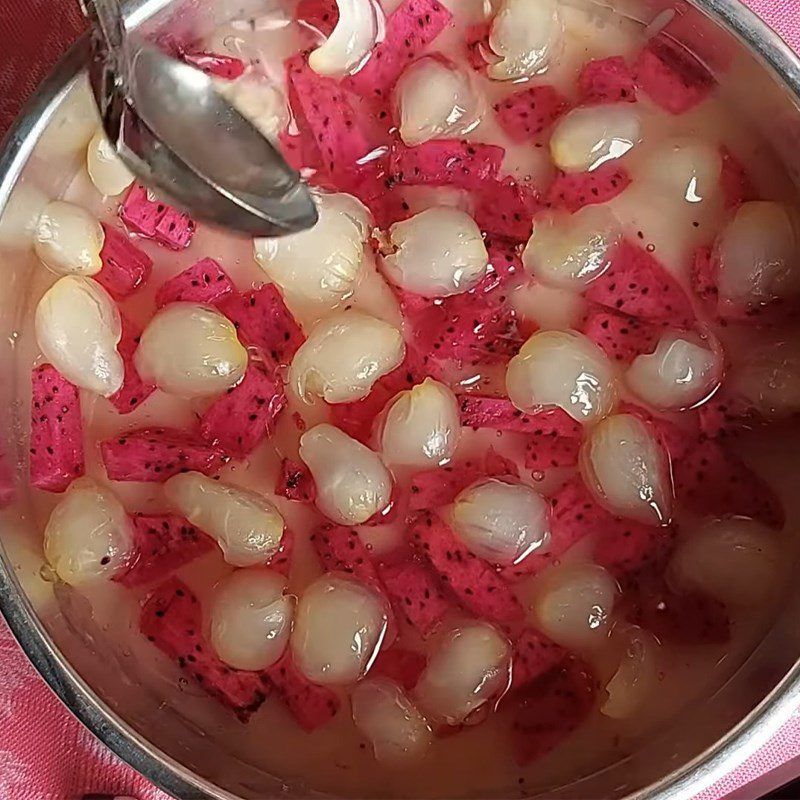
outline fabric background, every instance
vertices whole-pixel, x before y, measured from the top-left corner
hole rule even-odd
[[[89,793],[131,795],[140,800],[168,800],[165,795],[115,757],[70,715],[31,667],[0,618],[0,800],[76,800]],[[0,136],[7,130],[25,99],[31,94],[53,64],[83,28],[77,0],[0,0],[0,40],[5,44],[0,53]],[[770,742],[735,771],[698,796],[697,800],[716,800],[724,797],[749,799],[800,774],[800,711]],[[750,7],[762,15],[794,48],[800,50],[800,0],[745,0]]]

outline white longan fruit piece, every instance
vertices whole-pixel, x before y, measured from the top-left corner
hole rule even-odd
[[[253,239],[255,260],[286,296],[297,300],[316,303],[332,310],[355,292],[364,274],[364,246],[371,231],[371,218],[367,208],[351,195],[339,193],[315,193],[314,198],[318,213],[318,222],[308,230],[282,237]]]
[[[127,565],[133,553],[134,541],[133,525],[122,504],[110,490],[97,484],[89,478],[75,481],[52,511],[44,532],[44,552],[47,562],[62,581],[74,586],[110,579]]]
[[[625,375],[625,383],[638,397],[654,408],[665,410],[678,410],[691,407],[708,396],[719,380],[722,368],[719,354],[689,335],[669,332],[661,337],[653,353],[640,355],[635,358]]]
[[[134,183],[134,175],[126,166],[105,134],[101,127],[95,134],[88,145],[87,154],[87,171],[93,184],[102,195],[112,197],[119,195]]]
[[[465,292],[474,287],[486,274],[489,258],[480,229],[470,215],[456,208],[440,206],[428,209],[408,219],[392,225],[389,232],[391,242],[396,250],[383,259],[384,270],[393,282],[408,291],[430,297],[444,297]]]
[[[407,146],[416,146],[432,139],[461,137],[468,133],[480,122],[484,109],[483,102],[467,72],[451,63],[435,57],[423,57],[412,63],[402,74],[394,90],[400,123],[399,128],[400,137]]]
[[[335,0],[338,7],[338,20],[327,39],[309,55],[308,63],[312,70],[321,76],[341,78],[356,71],[364,64],[384,32],[385,20],[380,4],[372,0]]]
[[[495,479],[490,479],[467,488],[456,497],[452,512],[454,532],[470,551],[492,563],[504,566],[519,563],[530,554],[546,547],[550,538],[550,503],[531,488],[522,484],[510,483]]]
[[[223,579],[215,590],[210,608],[210,636],[213,647],[220,659],[233,668],[254,671],[265,669],[279,660],[288,644],[294,612],[294,600],[285,594],[286,580],[284,576],[268,568],[253,567],[237,570]]]
[[[661,143],[645,162],[640,180],[647,182],[652,189],[671,201],[682,201],[693,204],[701,203],[714,197],[719,193],[723,160],[721,151],[718,144],[695,138],[683,137],[678,139],[671,139]]]
[[[612,631],[612,640],[620,650],[620,658],[618,668],[605,687],[608,697],[600,709],[603,715],[615,719],[625,719],[633,716],[651,696],[658,686],[659,654],[660,646],[657,639],[649,632],[637,626],[627,625]]]
[[[201,530],[216,540],[227,562],[239,568],[263,564],[280,548],[285,526],[284,519],[273,504],[260,494],[218,481],[196,472],[188,472],[171,477],[164,485],[164,494],[175,509]]]
[[[630,414],[618,414],[601,421],[590,432],[581,449],[580,466],[584,481],[600,503],[614,514],[652,525],[668,524],[672,515],[672,490],[667,453],[644,422]]]
[[[191,398],[217,395],[236,385],[244,375],[248,362],[247,351],[239,341],[235,327],[223,314],[207,306],[186,302],[170,303],[153,317],[142,334],[135,356],[136,368],[143,379],[153,381],[162,391],[182,397]]]
[[[121,320],[117,305],[108,293],[97,282],[81,276],[71,275],[57,280],[41,298],[35,313],[35,329],[37,342],[44,356],[68,380],[79,387],[106,397],[113,395],[121,388],[124,378],[124,363],[117,349],[122,333]]]
[[[366,673],[377,655],[386,632],[388,617],[386,604],[375,590],[355,580],[334,574],[325,574],[306,588],[299,600],[291,643],[292,653],[297,667],[313,683],[328,685],[346,685],[354,683]]]
[[[420,467],[434,467],[445,463],[451,459],[456,450],[461,435],[461,420],[456,396],[448,386],[430,378],[426,378],[422,383],[400,393],[391,403],[384,422],[381,435],[381,450],[386,463]]]
[[[78,275],[89,276],[97,274],[104,267],[100,256],[105,240],[105,234],[99,221],[89,212],[77,205],[63,201],[53,201],[43,209],[37,223],[34,239],[34,250],[41,261],[51,271],[60,275]]]
[[[311,471],[316,487],[316,504],[320,511],[333,521],[345,525],[355,525],[364,523],[387,506],[391,500],[392,484],[391,475],[377,454],[333,425],[320,424],[304,433],[300,440],[300,457]]]
[[[534,2],[527,0],[503,0],[492,24],[489,37],[489,47],[501,59],[487,67],[487,74],[491,79],[515,81],[543,73],[559,54],[563,45],[564,27],[556,0],[538,0]]]
[[[396,683],[384,678],[361,680],[351,692],[351,701],[353,721],[357,728],[371,743],[376,760],[391,766],[397,766],[422,758],[433,740],[432,732],[424,717]]]
[[[511,648],[507,640],[490,624],[476,621],[464,623],[444,635],[430,656],[428,663],[414,690],[414,696],[423,712],[451,725],[463,723],[480,707],[498,697],[506,690],[510,682]]]
[[[572,331],[542,331],[531,336],[508,365],[506,376],[506,387],[510,400],[518,409],[528,412],[543,406],[555,406],[561,408],[575,420],[584,424],[596,422],[610,413],[617,399],[617,378],[611,363],[603,351],[583,334]]]
[[[780,202],[754,201],[742,204],[721,234],[715,246],[715,254],[719,261],[717,284],[720,300],[725,304],[756,306],[775,300],[791,298],[800,292],[800,271],[797,264],[800,249],[798,245],[798,220],[795,212]]]
[[[344,403],[358,400],[368,395],[376,381],[400,365],[405,355],[405,345],[401,331],[388,323],[358,311],[348,310],[331,315],[316,325],[294,356],[289,373],[289,383],[300,398],[309,402],[314,397],[319,397],[330,403]]]
[[[603,643],[608,635],[609,623],[618,589],[616,582],[611,574],[601,567],[593,564],[575,564],[562,566],[548,572],[540,579],[532,610],[536,626],[554,641],[568,648],[582,651],[591,649]]]
[[[784,571],[782,554],[775,533],[760,523],[746,518],[732,517],[707,523],[681,540],[676,549],[668,570],[669,582],[679,591],[704,591],[730,607],[756,607],[774,595]]]
[[[534,220],[533,232],[522,255],[524,267],[539,281],[553,287],[575,291],[581,291],[610,267],[612,253],[623,237],[620,223],[610,209],[601,205],[590,205],[572,214],[562,211],[537,216]]]
[[[216,79],[214,83],[216,91],[223,95],[239,113],[252,123],[255,128],[267,139],[277,143],[280,134],[287,126],[290,120],[289,109],[283,92],[280,87],[264,77],[254,74],[246,74],[235,80]]]
[[[582,106],[571,111],[557,122],[552,133],[550,144],[551,157],[555,165],[566,172],[584,172],[591,171],[606,163],[621,158],[642,140],[641,125],[638,112],[628,104]]]

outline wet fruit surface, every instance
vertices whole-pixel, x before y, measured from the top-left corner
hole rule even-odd
[[[798,441],[800,349],[794,310],[800,291],[796,196],[760,138],[726,104],[710,73],[668,37],[574,0],[503,0],[491,8],[475,0],[305,0],[224,26],[182,55],[215,78],[239,109],[276,143],[313,189],[320,222],[309,231],[281,239],[244,240],[198,224],[130,180],[99,133],[85,143],[86,164],[63,199],[46,207],[36,229],[35,343],[21,370],[31,391],[29,467],[49,572],[84,597],[158,675],[165,706],[191,705],[239,756],[282,778],[339,796],[525,796],[599,769],[623,757],[746,658],[783,589],[800,516],[791,486]]]

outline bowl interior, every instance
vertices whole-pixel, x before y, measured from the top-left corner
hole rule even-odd
[[[236,746],[240,725],[191,690],[179,690],[176,675],[155,670],[131,648],[127,617],[99,616],[83,596],[43,580],[40,536],[25,485],[26,421],[30,410],[17,400],[28,371],[18,369],[21,352],[31,344],[20,334],[33,309],[35,261],[31,251],[31,229],[43,205],[61,195],[78,168],[97,121],[85,77],[78,73],[83,51],[71,54],[44,88],[11,140],[0,164],[0,258],[4,279],[0,295],[0,372],[8,378],[0,384],[0,400],[9,410],[0,424],[0,444],[18,470],[18,501],[2,513],[0,596],[5,614],[28,652],[64,699],[111,745],[144,772],[178,795],[252,798],[309,796],[309,788],[270,776],[254,747],[245,752]],[[800,625],[800,583],[784,602],[752,654],[714,694],[682,711],[672,724],[620,761],[583,778],[547,791],[548,796],[584,798],[636,795],[689,796],[755,747],[787,716],[800,695]],[[708,0],[700,8],[678,1],[607,0],[597,3],[598,13],[608,8],[650,22],[657,20],[711,66],[729,97],[755,125],[796,184],[800,171],[799,63],[735,0]],[[186,37],[197,36],[232,15],[265,5],[249,0],[232,3],[172,2],[127,3],[128,26]]]

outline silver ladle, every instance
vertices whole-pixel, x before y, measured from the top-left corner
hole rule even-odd
[[[117,0],[80,0],[92,29],[92,58],[89,68],[90,84],[99,109],[105,132],[123,161],[137,178],[194,218],[257,237],[285,235],[306,229],[317,223],[317,211],[307,187],[270,142],[214,88],[214,81],[201,71],[167,55],[146,42],[127,34]]]

